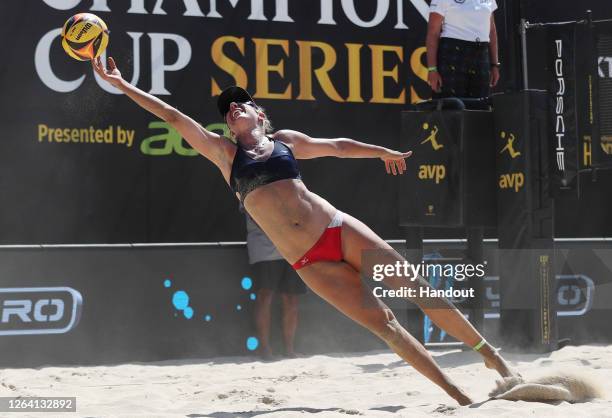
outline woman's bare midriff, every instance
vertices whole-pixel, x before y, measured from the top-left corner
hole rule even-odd
[[[328,201],[309,191],[301,180],[293,179],[287,179],[274,182],[260,187],[248,194],[244,202],[245,208],[252,217],[276,246],[281,255],[291,263],[296,262],[316,243],[329,224],[334,215],[336,210]]]

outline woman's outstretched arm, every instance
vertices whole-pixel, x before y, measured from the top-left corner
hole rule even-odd
[[[406,169],[405,159],[411,156],[412,152],[400,152],[376,145],[360,142],[352,139],[344,138],[329,139],[323,138],[313,138],[301,132],[289,130],[282,130],[275,133],[274,138],[284,142],[290,145],[296,158],[301,159],[309,159],[330,156],[342,158],[375,158],[380,159],[385,162],[387,173],[395,175],[402,174]]]
[[[92,60],[92,65],[95,72],[103,79],[124,93],[136,103],[143,108],[168,123],[179,132],[179,133],[187,142],[203,156],[210,160],[218,166],[223,160],[223,148],[224,142],[220,135],[209,131],[203,128],[199,123],[163,101],[147,93],[132,85],[123,79],[112,57],[108,57],[108,68],[106,68],[99,58]]]

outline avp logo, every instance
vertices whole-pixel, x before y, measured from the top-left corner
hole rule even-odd
[[[519,172],[520,173],[512,173],[504,174],[500,175],[499,184],[499,189],[513,189],[517,194],[524,185],[525,180],[524,178],[524,174]]]
[[[511,133],[505,134],[507,133],[502,131],[500,135],[502,139],[506,139],[507,141],[506,146],[501,150],[500,154],[502,154],[507,151],[512,159],[514,159],[520,156],[521,156],[521,152],[514,149],[514,142],[516,139],[515,135]]]
[[[438,184],[445,179],[446,175],[446,167],[443,165],[422,165],[419,167],[418,178],[422,180],[434,180],[436,184]]]
[[[65,333],[76,327],[80,318],[82,299],[80,292],[68,287],[35,287],[31,288],[0,288],[0,336],[7,335],[25,335],[58,334]]]
[[[434,151],[437,151],[443,148],[444,146],[443,144],[439,144],[437,140],[437,135],[439,131],[438,126],[434,125],[432,130],[431,128],[429,135],[426,139],[421,142],[421,144],[426,144],[424,143],[430,142]],[[430,127],[428,123],[424,123],[423,126],[423,130],[428,131],[429,131]]]
[[[512,189],[516,194],[525,185],[525,175],[521,172],[514,172],[512,173],[500,174],[498,185],[500,190]],[[514,144],[516,137],[514,134],[503,131],[500,134],[500,138],[504,141],[505,145],[501,150],[500,155],[507,153],[511,159],[515,159],[521,156],[521,152],[515,149]]]

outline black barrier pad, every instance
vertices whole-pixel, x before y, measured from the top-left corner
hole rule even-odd
[[[90,364],[177,359],[198,359],[217,356],[248,356],[252,354],[245,344],[254,333],[252,318],[254,303],[241,281],[250,273],[244,248],[158,248],[154,249],[100,249],[0,250],[0,275],[3,279],[0,295],[0,334],[1,366],[6,367],[34,367],[42,365]],[[612,341],[609,319],[612,308],[612,244],[605,243],[595,250],[591,242],[572,246],[561,243],[562,250],[555,253],[556,286],[550,286],[559,303],[559,336],[577,342]],[[372,334],[346,317],[310,291],[299,302],[299,322],[295,348],[304,353],[352,352],[384,348],[384,344]],[[491,243],[487,243],[484,259],[487,263],[484,284],[485,329],[487,338],[497,339],[492,332],[499,326],[499,264],[505,253],[495,251]],[[418,309],[405,299],[386,298],[385,302],[391,307],[402,324],[414,335],[425,334]],[[19,311],[30,320],[23,329],[62,329],[71,324],[73,311],[77,319],[65,333],[6,335],[3,331],[14,331],[24,324],[17,315]],[[533,293],[531,285],[509,279],[507,284]],[[273,326],[273,343],[277,348],[280,337],[279,327]],[[62,301],[65,315],[57,318],[57,299]],[[186,305],[193,309],[191,320],[184,315]],[[429,332],[430,342],[436,342],[440,334]],[[446,254],[446,247],[457,250],[456,245],[446,244],[440,251]],[[538,313],[538,305],[526,309]],[[462,301],[456,301],[461,309],[467,308]],[[33,302],[28,308],[22,301]],[[523,301],[517,307],[525,308]]]
[[[4,367],[33,367],[47,364],[94,364],[175,359],[198,359],[223,356],[253,356],[255,331],[253,317],[256,300],[252,285],[252,271],[247,262],[246,248],[203,247],[199,248],[156,248],[82,249],[32,249],[0,251],[0,352],[0,364]],[[299,298],[299,326],[296,337],[296,350],[306,353],[354,352],[384,348],[384,344],[370,332],[345,316],[311,291]],[[283,353],[280,315],[275,314],[271,341],[276,353]],[[395,304],[395,312],[401,322],[405,322],[404,307]]]
[[[556,302],[554,291],[554,255],[553,230],[554,208],[550,184],[551,169],[550,160],[552,154],[550,136],[547,130],[547,93],[538,90],[495,96],[495,125],[497,149],[497,159],[499,222],[498,228],[499,246],[504,255],[500,261],[502,328],[506,339],[511,342],[540,351],[548,351],[555,348],[557,343]]]

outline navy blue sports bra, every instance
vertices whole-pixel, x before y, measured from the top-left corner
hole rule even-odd
[[[239,194],[242,202],[251,191],[261,186],[277,181],[285,179],[301,179],[301,177],[296,160],[290,148],[280,141],[274,141],[274,148],[269,158],[263,161],[255,160],[248,156],[244,150],[238,146],[233,162],[230,177],[230,185],[233,191]]]

